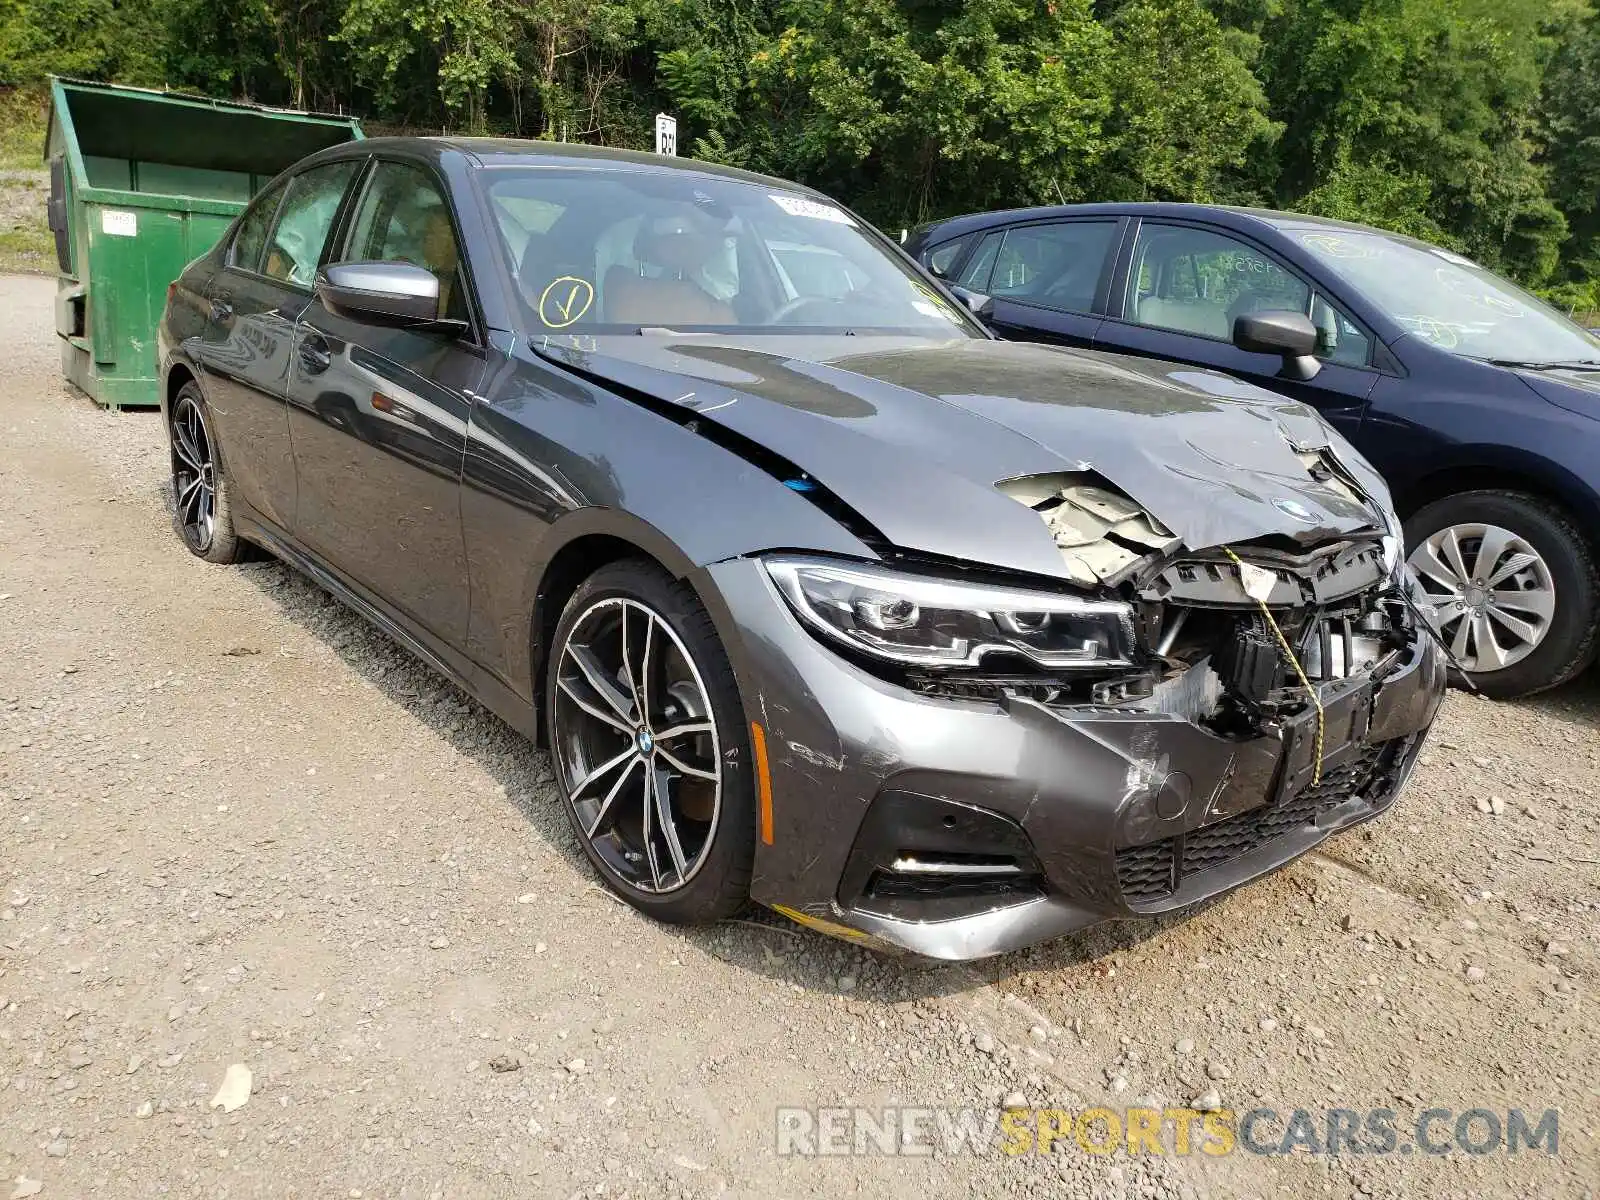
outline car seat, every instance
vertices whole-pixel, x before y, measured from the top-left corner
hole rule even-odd
[[[633,255],[639,266],[637,272],[621,266],[610,267],[604,279],[605,308],[607,320],[618,324],[676,326],[737,324],[734,310],[690,277],[705,267],[707,236],[693,232],[674,218],[643,221],[634,238]],[[648,266],[665,273],[657,276],[643,274]]]

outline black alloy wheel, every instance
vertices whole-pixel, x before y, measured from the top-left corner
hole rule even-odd
[[[636,906],[666,921],[700,921],[725,916],[742,904],[748,885],[754,828],[747,745],[730,668],[706,614],[690,590],[647,563],[629,561],[604,567],[581,586],[565,610],[553,645],[546,690],[549,745],[570,821],[585,851],[609,885]]]
[[[231,516],[230,491],[217,446],[204,397],[194,382],[183,385],[174,402],[169,430],[170,436],[175,525],[187,548],[197,556],[213,563],[232,563],[241,557],[244,545],[235,534]]]

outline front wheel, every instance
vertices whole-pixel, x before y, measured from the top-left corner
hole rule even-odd
[[[1434,606],[1444,642],[1473,684],[1491,698],[1512,698],[1559,685],[1582,671],[1594,658],[1600,622],[1597,606],[1600,590],[1593,554],[1584,535],[1563,511],[1535,497],[1519,493],[1475,491],[1444,498],[1422,508],[1404,524],[1411,568]]]
[[[729,917],[747,901],[754,849],[754,794],[748,738],[733,673],[709,617],[691,588],[644,560],[624,560],[604,566],[579,586],[565,608],[551,645],[544,697],[547,742],[569,820],[589,860],[610,887],[638,909],[665,922],[702,923]]]

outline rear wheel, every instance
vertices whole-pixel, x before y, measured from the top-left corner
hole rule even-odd
[[[242,558],[243,544],[236,535],[231,518],[231,490],[218,453],[209,411],[198,385],[190,381],[181,388],[173,404],[169,428],[176,529],[188,549],[197,556],[213,563],[232,563]]]
[[[544,708],[551,757],[569,820],[586,854],[607,884],[635,907],[661,920],[683,924],[713,921],[731,915],[746,903],[754,849],[754,801],[748,742],[733,674],[710,619],[691,589],[645,560],[627,560],[606,565],[581,584],[566,606],[551,647]]]
[[[1559,685],[1580,672],[1594,659],[1600,591],[1593,555],[1587,540],[1563,511],[1535,497],[1517,493],[1477,491],[1444,498],[1421,509],[1406,522],[1409,563],[1436,609],[1443,639],[1475,686],[1491,697],[1511,698]]]

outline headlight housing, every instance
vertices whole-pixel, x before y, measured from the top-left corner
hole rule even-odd
[[[921,667],[972,667],[991,654],[1014,654],[1051,669],[1105,669],[1131,666],[1135,641],[1129,604],[913,574],[871,565],[811,558],[772,557],[764,560],[769,575],[801,620],[826,638],[877,658]]]

